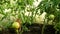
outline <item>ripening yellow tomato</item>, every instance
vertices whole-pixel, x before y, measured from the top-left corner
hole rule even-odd
[[[15,22],[12,24],[12,28],[18,29],[20,26],[21,25],[17,22]]]

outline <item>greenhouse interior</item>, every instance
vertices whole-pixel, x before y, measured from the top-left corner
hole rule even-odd
[[[60,34],[60,0],[0,0],[0,34]]]

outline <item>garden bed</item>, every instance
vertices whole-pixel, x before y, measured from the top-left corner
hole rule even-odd
[[[31,24],[33,25],[28,25],[30,26],[26,25],[30,31],[23,31],[23,33],[21,34],[41,34],[42,32],[42,30],[43,24],[37,25],[39,24]],[[55,25],[46,25],[44,29],[44,34],[55,34],[56,30],[52,27]],[[5,31],[7,30],[0,32],[0,34],[16,34],[16,33],[13,29],[9,29],[9,31]],[[56,33],[59,34],[59,32]]]
[[[30,26],[27,27],[31,30],[30,31],[26,31],[22,33],[24,34],[41,34],[42,30],[43,24],[37,25],[39,24],[33,24]],[[56,30],[52,27],[55,25],[46,25],[44,29],[44,34],[55,34]],[[56,33],[59,34],[59,32]]]

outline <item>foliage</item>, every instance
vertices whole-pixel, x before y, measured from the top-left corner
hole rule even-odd
[[[24,10],[28,10],[26,8],[27,5],[33,6],[32,5],[34,1],[35,0],[0,0],[0,14],[1,14],[0,18],[1,16],[0,21],[0,26],[4,27],[5,29],[10,28],[11,24],[17,19],[20,19],[22,21],[22,25],[23,24],[27,22],[31,24],[32,19],[31,21],[32,17],[28,17],[23,14],[27,11]],[[30,9],[29,11],[31,11]],[[3,23],[4,23],[4,24],[3,25]],[[23,26],[23,28],[24,28],[24,27]]]
[[[48,19],[49,15],[54,14],[52,15],[56,15],[55,16],[54,20],[52,20],[53,22],[51,23],[55,23],[54,27],[55,26],[54,28],[57,30],[60,30],[60,26],[59,28],[60,24],[60,0],[42,0],[40,4],[38,6],[36,10],[40,9],[41,13],[43,12],[47,12],[46,18],[49,20],[47,22],[50,20]]]
[[[29,25],[31,25],[33,21],[34,18],[36,17],[36,14],[41,15],[43,12],[46,12],[48,14],[46,15],[46,19],[49,21],[48,17],[50,14],[53,14],[56,17],[52,20],[56,24],[56,23],[60,23],[60,0],[42,0],[40,3],[37,7],[33,7],[33,2],[34,2],[34,0],[0,0],[0,14],[1,16],[0,16],[1,18],[0,18],[0,23],[1,25],[0,26],[4,27],[4,28],[8,28],[9,26],[11,26],[12,23],[14,22],[16,19],[20,19],[22,21],[22,29],[26,31],[28,28],[25,26],[26,24],[25,23],[28,23]],[[25,12],[33,12],[31,13],[31,16],[28,15],[28,16],[25,15]],[[40,13],[38,13],[38,10],[40,11]],[[24,26],[23,24],[25,24]],[[26,7],[29,6],[29,7]],[[40,14],[40,13],[42,13]],[[5,23],[3,24],[3,23]],[[25,30],[25,29],[27,29]],[[57,26],[56,26],[57,27]],[[60,29],[60,28],[59,29]]]

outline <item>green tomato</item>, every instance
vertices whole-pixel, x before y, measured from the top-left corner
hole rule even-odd
[[[21,25],[17,22],[15,22],[12,24],[12,28],[18,29],[20,26]]]
[[[52,13],[50,16],[49,14],[49,19],[54,19],[55,17]]]

